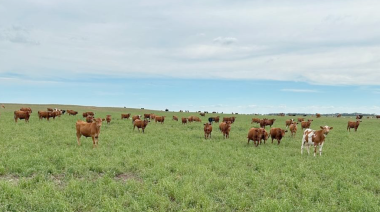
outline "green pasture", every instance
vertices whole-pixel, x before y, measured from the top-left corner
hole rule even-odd
[[[171,119],[174,114],[180,118],[198,114],[116,108],[103,108],[72,106],[40,105],[29,105],[33,110],[29,124],[22,120],[15,124],[12,112],[22,106],[9,104],[0,110],[0,211],[380,211],[380,147],[379,134],[380,120],[364,118],[357,131],[346,132],[347,121],[355,119],[329,117],[315,118],[311,125],[311,129],[318,129],[321,124],[335,127],[326,138],[322,156],[300,155],[302,132],[299,126],[297,136],[293,139],[288,132],[280,145],[271,142],[255,147],[252,142],[247,146],[247,134],[250,128],[259,125],[250,123],[254,115],[236,115],[236,122],[232,125],[229,139],[223,139],[217,124],[213,124],[212,139],[204,140],[203,125],[212,114],[201,117],[203,123],[193,123],[184,125]],[[109,126],[104,121],[99,138],[99,147],[93,150],[91,138],[81,138],[81,146],[77,146],[75,124],[78,119],[83,120],[81,113],[87,111],[94,111],[96,117],[104,118],[109,114],[113,118]],[[133,126],[130,120],[120,120],[120,113],[142,114],[151,112],[160,115],[166,115],[165,124],[149,122],[144,134],[132,130]],[[65,115],[50,121],[38,121],[37,110],[46,110],[47,106],[76,110],[80,113],[76,116]],[[273,127],[285,128],[285,120],[290,117],[277,117]],[[217,114],[222,118],[232,114]]]

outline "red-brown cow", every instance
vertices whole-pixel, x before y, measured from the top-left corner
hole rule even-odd
[[[155,123],[160,122],[162,124],[163,124],[166,116],[156,116],[155,119]]]
[[[219,123],[220,117],[218,116],[214,117],[212,117],[214,120],[214,122]]]
[[[20,119],[25,119],[25,122],[29,122],[30,114],[30,112],[28,111],[14,111],[14,117],[16,124],[18,119],[22,120]]]
[[[261,141],[263,133],[263,128],[251,128],[249,131],[247,136],[248,140],[247,145],[252,140],[255,146],[257,147]]]
[[[256,123],[260,124],[260,119],[258,118],[252,118],[251,124]]]
[[[193,121],[196,122],[201,122],[201,119],[199,117],[193,116]]]
[[[308,154],[310,153],[309,149],[312,144],[315,147],[314,152],[314,156],[316,156],[317,145],[318,146],[319,144],[320,147],[319,152],[321,157],[322,152],[322,148],[326,137],[328,135],[329,131],[333,129],[333,127],[325,126],[324,127],[320,126],[321,130],[317,131],[310,129],[306,129],[304,132],[302,140],[301,150],[301,154],[303,154],[303,149],[305,144],[307,147]]]
[[[47,111],[52,112],[53,112],[53,109],[51,108],[47,108]]]
[[[177,116],[173,116],[173,119],[171,120],[178,121],[178,117]]]
[[[144,114],[144,119],[150,119],[151,114]]]
[[[291,124],[289,128],[291,133],[291,137],[292,135],[293,139],[296,135],[297,129],[297,124],[299,123],[295,122]]]
[[[194,121],[194,119],[193,121],[194,116],[189,116],[187,119],[189,123],[190,121],[190,123]]]
[[[300,122],[304,121],[304,118],[297,118],[298,122]]]
[[[88,116],[87,112],[85,112],[82,114],[83,118],[86,118]]]
[[[129,113],[127,114],[121,114],[121,119],[129,119],[131,114]]]
[[[270,132],[271,140],[272,138],[272,142],[273,144],[273,140],[276,139],[278,141],[278,145],[279,145],[282,138],[285,137],[285,132],[286,134],[287,130],[284,130],[280,128],[271,128]]]
[[[5,109],[5,107],[2,103],[1,107]]]
[[[144,120],[136,119],[134,123],[133,131],[135,128],[136,127],[137,127],[139,132],[140,132],[140,128],[142,128],[142,130],[143,134],[146,127],[150,121],[146,120],[146,119]]]
[[[182,116],[181,120],[182,118],[182,124],[187,124],[187,118],[183,118]]]
[[[262,135],[260,141],[260,145],[263,139],[264,143],[265,144],[268,139],[269,135],[267,131],[263,128],[259,128],[262,129]]]
[[[102,119],[100,118],[95,118],[92,123],[87,123],[83,121],[79,120],[76,123],[76,129],[77,133],[76,133],[78,145],[80,146],[81,145],[80,140],[80,138],[82,135],[86,137],[92,137],[93,143],[93,148],[98,146],[98,138],[100,134],[100,128],[102,125]]]
[[[301,122],[301,126],[302,130],[310,128],[311,123],[313,120],[312,119],[308,119],[308,121],[303,121]]]
[[[205,139],[207,139],[209,137],[211,138],[212,127],[210,123],[205,123],[204,126]]]
[[[380,117],[379,115],[376,115],[376,119],[379,119]]]
[[[229,134],[231,127],[231,122],[229,121],[225,122],[221,122],[219,125],[219,128],[222,133],[223,133],[223,137],[225,138],[229,138]]]
[[[141,118],[141,115],[135,115],[133,116],[132,117],[132,123],[134,123],[134,121]]]
[[[285,124],[286,122],[286,128],[287,130],[289,126],[293,123],[294,123],[294,119],[289,119],[291,120],[286,120]]]
[[[112,120],[111,115],[106,115],[106,118],[107,124],[110,124],[111,120]]]
[[[339,114],[338,113],[337,118],[341,117],[341,114]]]
[[[25,111],[23,112],[29,111],[27,112],[32,113],[32,109],[29,107],[24,107],[20,108],[20,111]]]
[[[38,114],[39,120],[43,120],[41,119],[46,118],[49,122],[50,114],[52,112],[48,111],[38,111]]]
[[[359,126],[360,122],[363,122],[360,120],[356,120],[356,122],[352,121],[348,121],[347,130],[348,131],[350,131],[351,128],[354,128],[355,129],[355,133],[356,132]]]
[[[72,115],[74,116],[78,114],[78,112],[73,110],[67,110],[67,114],[68,112],[69,116]]]
[[[321,116],[321,114],[317,113],[316,114],[316,118],[320,118]]]

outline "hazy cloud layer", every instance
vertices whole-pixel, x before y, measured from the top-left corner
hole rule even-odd
[[[119,77],[167,77],[190,78],[253,79],[291,81],[301,81],[314,84],[337,85],[380,85],[380,43],[379,12],[380,2],[372,0],[356,1],[301,1],[297,0],[281,1],[231,1],[221,0],[199,1],[176,1],[172,0],[154,1],[124,1],[120,0],[100,1],[84,1],[17,0],[0,2],[0,75],[11,72],[42,79],[59,77],[66,78],[89,74],[104,75]]]

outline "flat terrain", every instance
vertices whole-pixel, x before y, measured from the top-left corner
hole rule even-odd
[[[251,124],[251,115],[236,115],[236,121],[231,127],[230,139],[223,139],[217,124],[213,124],[212,139],[204,140],[203,124],[195,123],[184,125],[171,119],[172,115],[187,117],[196,113],[176,113],[160,111],[153,111],[159,115],[167,115],[164,124],[150,122],[144,134],[132,130],[133,126],[130,120],[120,120],[120,113],[144,114],[152,111],[117,108],[103,108],[72,106],[38,105],[29,105],[33,110],[29,124],[21,120],[16,124],[13,119],[13,111],[19,109],[22,105],[5,105],[6,109],[0,108],[0,211],[380,211],[380,163],[379,152],[380,148],[379,135],[380,120],[364,118],[357,132],[346,132],[348,118],[315,118],[311,125],[311,129],[318,129],[321,124],[335,127],[326,138],[322,157],[304,154],[300,154],[302,131],[299,127],[296,139],[291,138],[288,133],[280,144],[268,142],[256,148],[252,142],[247,146],[247,134],[249,129],[258,124]],[[96,117],[104,117],[109,113],[113,119],[109,126],[104,121],[99,139],[99,148],[92,149],[92,139],[82,137],[82,146],[77,146],[76,138],[75,121],[82,119],[81,112],[94,111]],[[80,113],[76,116],[65,115],[50,121],[38,121],[37,110],[46,110],[46,106],[77,110]],[[272,117],[277,119],[273,127],[285,128],[285,120],[290,117]],[[201,118],[204,124],[213,113]],[[218,114],[222,117],[232,115],[228,114]]]

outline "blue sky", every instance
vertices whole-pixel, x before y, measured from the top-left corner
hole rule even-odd
[[[380,55],[379,2],[370,0],[358,1],[347,0],[305,2],[300,0],[240,1],[214,0],[204,1],[145,0],[137,1],[111,0],[107,1],[39,0],[0,1],[0,103],[49,103],[106,106],[179,110],[200,110],[249,113],[294,112],[314,113],[357,112],[380,113],[380,70]]]

